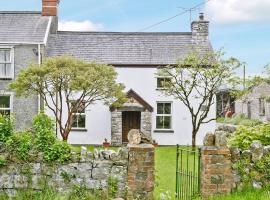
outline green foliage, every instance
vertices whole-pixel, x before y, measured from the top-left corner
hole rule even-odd
[[[0,155],[0,168],[6,165],[7,161],[6,160],[3,156]]]
[[[235,97],[238,98],[242,97],[246,94],[252,91],[252,89],[256,86],[257,86],[262,83],[265,82],[269,83],[269,79],[266,79],[259,76],[252,76],[246,77],[245,82],[244,81],[242,77],[236,76],[234,76],[230,78],[228,82],[231,86],[230,94]],[[245,89],[244,87],[245,84]]]
[[[108,180],[108,196],[114,198],[116,197],[116,193],[118,188],[118,181],[117,179],[110,176]]]
[[[44,151],[44,152],[48,151],[51,146],[56,142],[55,130],[54,129],[54,124],[53,120],[43,113],[39,114],[34,117],[32,125],[34,130],[35,136],[35,147],[36,147],[38,151]]]
[[[262,125],[252,126],[242,126],[238,127],[236,131],[232,135],[229,139],[229,145],[233,147],[237,147],[241,149],[242,150],[248,149],[250,145],[253,141],[259,141],[264,145],[269,145],[270,143],[270,124],[260,124]]]
[[[14,120],[13,116],[4,116],[0,115],[0,142],[4,142],[7,141],[9,137],[13,134],[14,130]]]
[[[6,146],[11,155],[15,155],[20,159],[25,161],[29,159],[29,153],[30,151],[33,147],[33,135],[29,132],[24,132],[16,134],[12,135],[8,140],[7,139]]]
[[[263,123],[258,120],[255,120],[246,118],[244,115],[236,115],[238,116],[234,116],[230,118],[218,118],[216,121],[220,123],[226,123],[236,125],[251,126],[255,126]]]
[[[54,131],[54,124],[52,120],[48,116],[42,113],[34,117],[32,124],[33,125],[32,132],[28,131],[23,132],[14,134],[8,137],[7,141],[4,144],[6,150],[11,156],[23,161],[27,161],[30,159],[38,157],[38,153],[42,153],[45,161],[52,162],[57,161],[62,163],[69,160],[71,152],[71,146],[65,142],[57,140]],[[3,119],[4,123],[9,120]]]
[[[66,172],[67,171],[62,171],[60,175],[64,180],[66,182],[71,182],[72,179],[76,177],[75,176],[73,173],[73,175]]]
[[[44,159],[51,162],[56,160],[62,163],[70,159],[71,153],[71,146],[65,142],[61,141],[56,141],[48,150],[44,152]]]

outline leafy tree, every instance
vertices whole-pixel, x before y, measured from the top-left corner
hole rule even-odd
[[[122,103],[125,99],[123,91],[124,87],[123,85],[116,82],[117,74],[113,67],[105,64],[100,64],[93,62],[87,62],[67,56],[58,56],[60,57],[48,58],[39,66],[38,64],[30,64],[26,69],[21,71],[14,82],[10,84],[10,89],[14,90],[17,96],[25,96],[37,94],[44,100],[45,104],[54,114],[61,135],[64,141],[68,141],[68,136],[72,128],[73,120],[73,114],[95,102],[100,101],[107,105],[116,102],[115,104]],[[65,111],[67,115],[64,115],[64,109]]]
[[[211,107],[214,103],[215,98],[215,94],[219,87],[226,82],[228,78],[232,76],[234,69],[239,66],[239,62],[236,58],[223,59],[224,54],[221,50],[217,52],[211,52],[200,55],[196,53],[191,53],[187,56],[179,61],[175,66],[169,65],[163,68],[158,72],[158,76],[168,77],[168,79],[162,83],[164,87],[163,93],[166,95],[172,96],[182,102],[186,107],[191,115],[192,123],[192,146],[195,147],[197,134],[202,124],[206,124],[216,118],[208,119],[208,114]]]

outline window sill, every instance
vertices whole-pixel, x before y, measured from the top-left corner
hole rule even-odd
[[[87,129],[85,128],[72,128],[71,131],[85,132],[87,132]]]
[[[167,130],[158,129],[154,130],[154,133],[174,133],[174,130]]]
[[[161,91],[165,90],[165,88],[156,88],[157,91]]]
[[[9,77],[0,77],[0,80],[13,80],[13,78]]]

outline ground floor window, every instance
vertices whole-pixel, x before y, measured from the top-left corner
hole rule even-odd
[[[72,114],[73,120],[72,128],[85,128],[86,126],[86,118],[85,107],[85,103],[81,103],[83,104],[78,108],[76,112]],[[77,101],[73,101],[72,103],[71,101],[71,106],[74,106],[76,102]]]
[[[0,114],[3,115],[10,115],[11,111],[11,100],[10,95],[0,95]]]
[[[172,129],[172,103],[170,102],[157,102],[157,107],[156,124],[156,129],[163,129],[167,130],[168,129]]]

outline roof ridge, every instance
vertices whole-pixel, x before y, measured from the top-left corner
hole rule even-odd
[[[0,11],[0,14],[41,14],[41,12],[39,11]]]
[[[190,35],[193,33],[189,32],[115,32],[97,31],[92,31],[94,32],[88,31],[59,31],[56,33],[61,34],[71,34],[78,35],[83,34],[81,35],[93,34],[93,35],[97,34],[120,35]]]

